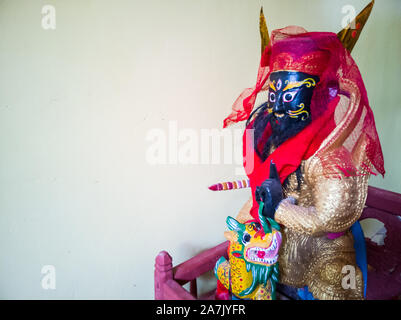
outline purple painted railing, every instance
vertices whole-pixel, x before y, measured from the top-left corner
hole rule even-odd
[[[381,221],[387,230],[383,245],[379,245],[366,238],[367,253],[369,268],[368,274],[367,299],[371,300],[382,299],[401,299],[401,194],[396,193],[373,187],[369,187],[366,205],[360,220],[371,218]],[[217,260],[222,256],[227,256],[228,241],[209,249],[174,267],[172,257],[165,251],[160,252],[156,257],[155,270],[155,300],[210,300],[214,299],[215,292],[213,291],[198,297],[196,279],[205,273],[213,269]],[[181,286],[190,282],[190,292]]]
[[[367,255],[368,265],[369,265],[367,286],[367,300],[376,300],[401,299],[401,194],[396,193],[373,187],[369,187],[368,195],[365,208],[360,220],[371,218],[381,221],[386,229],[386,234],[383,245],[379,245],[366,238]]]
[[[218,259],[223,256],[227,257],[228,240],[227,241],[207,250],[184,262],[173,268],[172,257],[165,251],[160,252],[156,257],[155,270],[155,300],[194,300],[196,299],[207,300],[214,299],[214,291],[206,294],[200,297],[197,294],[197,284],[196,279],[205,273],[213,269]],[[190,292],[183,288],[182,286],[190,281]]]

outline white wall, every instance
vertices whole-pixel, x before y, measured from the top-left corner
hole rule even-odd
[[[360,0],[245,1],[235,0],[208,1],[50,0],[1,0],[0,8],[0,299],[153,299],[153,258],[163,249],[169,251],[177,264],[222,241],[226,215],[235,215],[249,195],[249,190],[220,193],[208,191],[207,186],[215,182],[235,178],[236,164],[204,165],[149,165],[145,155],[151,143],[145,139],[150,130],[161,127],[167,135],[169,123],[176,121],[179,130],[190,128],[199,133],[201,129],[221,128],[223,118],[230,112],[231,105],[242,89],[254,85],[260,52],[258,28],[259,8],[263,5],[270,30],[291,24],[300,25],[311,31],[337,31],[341,29],[342,5],[351,4],[359,11],[368,2]],[[401,134],[400,92],[399,87],[401,41],[399,36],[401,4],[399,0],[377,0],[373,13],[353,53],[364,78],[382,142],[387,172],[386,178],[373,178],[372,185],[401,192],[401,154],[399,138]],[[56,8],[56,30],[43,30],[41,8],[48,3]],[[56,290],[43,290],[41,269],[45,264],[56,267]]]

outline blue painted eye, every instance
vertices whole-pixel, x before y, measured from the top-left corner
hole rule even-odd
[[[276,96],[274,92],[270,92],[269,97],[269,101],[271,102],[275,102],[276,100]]]
[[[251,238],[251,236],[247,233],[246,232],[243,236],[243,243],[245,244],[249,242]]]
[[[295,91],[293,92],[288,92],[283,95],[283,102],[291,102],[293,101],[295,96],[297,92]]]

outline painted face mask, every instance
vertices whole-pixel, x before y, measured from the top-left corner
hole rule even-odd
[[[279,71],[271,73],[269,79],[268,100],[258,108],[254,123],[256,152],[263,161],[265,160],[270,151],[271,145],[277,147],[306,127],[311,121],[311,112],[310,108],[313,92],[319,81],[319,77],[302,72],[292,71]],[[263,134],[265,130],[266,126],[270,121],[272,133],[268,140],[264,140]]]
[[[310,105],[314,89],[319,80],[319,77],[300,72],[284,71],[279,71],[271,74],[268,94],[267,109],[269,113],[273,113],[272,121],[274,124],[273,130],[282,124],[284,121],[288,123],[293,123],[301,121],[306,122],[310,119]]]

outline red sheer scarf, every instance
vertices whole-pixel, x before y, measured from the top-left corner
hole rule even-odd
[[[253,206],[251,210],[251,214],[256,220],[258,216],[258,206],[255,197],[255,193],[256,187],[261,185],[269,176],[270,162],[273,161],[276,165],[280,178],[282,184],[287,177],[297,169],[303,160],[310,158],[318,149],[323,141],[335,127],[334,114],[336,106],[339,101],[339,97],[335,97],[330,103],[325,113],[318,119],[310,124],[303,130],[293,137],[287,140],[281,145],[262,163],[253,148],[253,142],[246,139],[247,135],[245,130],[243,141],[244,165],[246,169],[246,173],[249,177],[253,200]],[[271,132],[270,124],[266,130]],[[251,127],[252,123],[248,126]],[[248,135],[250,138],[252,135]]]

